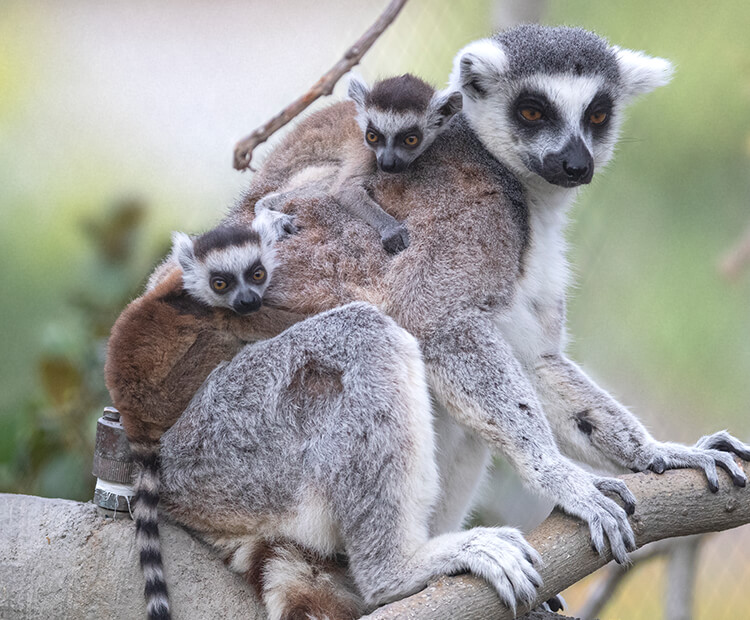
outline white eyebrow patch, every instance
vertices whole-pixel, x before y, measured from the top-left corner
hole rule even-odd
[[[545,95],[556,111],[564,120],[566,124],[573,126],[578,123],[593,99],[603,88],[606,80],[600,75],[573,75],[561,74],[555,75],[535,74],[522,81],[523,86],[527,89],[535,91]]]

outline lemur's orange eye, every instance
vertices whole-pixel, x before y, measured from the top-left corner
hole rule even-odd
[[[367,131],[366,135],[366,139],[368,143],[373,144],[377,143],[379,139],[379,138],[378,134],[372,131]]]
[[[408,136],[404,139],[404,143],[408,146],[412,147],[416,146],[419,142],[419,137],[413,134]]]
[[[253,271],[252,275],[252,279],[257,283],[264,281],[266,277],[266,271],[262,267],[258,267]]]
[[[542,117],[542,113],[540,110],[533,108],[524,108],[519,111],[524,119],[532,122],[540,120]]]
[[[607,120],[608,116],[607,112],[597,112],[590,115],[589,119],[592,124],[599,125],[603,123]]]
[[[228,282],[224,278],[218,277],[213,277],[210,282],[210,284],[213,290],[218,292],[222,292],[226,290],[228,286]]]

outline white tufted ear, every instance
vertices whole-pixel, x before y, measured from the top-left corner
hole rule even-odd
[[[353,74],[349,77],[348,93],[348,97],[354,101],[359,109],[364,108],[366,98],[370,91],[368,85],[360,78]]]
[[[632,97],[650,92],[656,88],[665,85],[670,81],[674,69],[671,62],[662,58],[649,56],[642,52],[625,49],[613,46],[612,50],[615,54],[621,76],[625,97]]]
[[[457,90],[471,99],[478,99],[484,97],[501,79],[508,66],[506,52],[490,39],[482,39],[469,44],[459,51],[454,59],[453,68],[449,81],[451,90]]]
[[[429,111],[433,124],[438,127],[445,125],[456,114],[461,111],[463,102],[463,97],[460,92],[443,91],[435,94],[432,98],[429,105]]]
[[[189,235],[181,232],[172,232],[172,250],[171,255],[173,259],[177,260],[184,272],[188,271],[194,263],[195,259],[193,241]]]

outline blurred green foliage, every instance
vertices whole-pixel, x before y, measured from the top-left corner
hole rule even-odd
[[[81,220],[80,228],[91,250],[88,261],[80,265],[77,278],[67,291],[68,301],[47,318],[40,330],[40,347],[35,360],[35,389],[19,401],[0,408],[0,490],[85,500],[92,496],[94,479],[90,476],[96,420],[109,401],[102,374],[105,345],[112,324],[121,310],[143,287],[144,273],[133,269],[134,258],[142,252],[141,242],[147,211],[144,203],[133,199],[125,199],[105,208],[96,216]]]
[[[750,315],[750,276],[730,285],[716,274],[716,261],[750,223],[750,36],[750,3],[732,0],[718,4],[659,0],[612,3],[572,0],[564,3],[549,2],[545,22],[583,25],[624,46],[671,58],[678,65],[674,82],[633,105],[615,162],[582,191],[570,232],[572,261],[578,277],[569,304],[572,355],[627,402],[665,438],[693,440],[703,432],[726,426],[742,437],[750,437]],[[15,1],[0,7],[0,317],[0,489],[73,497],[86,497],[91,438],[99,408],[107,402],[100,371],[103,340],[115,315],[134,294],[163,248],[166,231],[175,226],[189,230],[216,218],[225,187],[206,187],[200,196],[184,177],[165,175],[164,159],[184,162],[183,154],[129,138],[127,124],[120,118],[121,143],[91,133],[87,126],[74,128],[79,139],[60,153],[55,126],[65,122],[64,111],[54,109],[56,93],[64,92],[73,71],[86,69],[89,59],[67,62],[79,22],[59,23],[33,4]],[[467,42],[489,33],[490,0],[467,3],[410,1],[393,29],[373,48],[371,60],[383,75],[412,69],[439,84],[446,80],[454,52]],[[145,216],[143,206],[128,200],[106,209],[100,206],[132,190],[160,207]],[[80,1],[72,3],[83,16],[99,5]],[[97,103],[86,90],[79,103],[95,112]]]

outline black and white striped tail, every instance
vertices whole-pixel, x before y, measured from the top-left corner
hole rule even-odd
[[[160,484],[159,469],[159,444],[138,443],[131,446],[138,471],[135,483],[135,507],[134,511],[136,530],[136,541],[140,555],[140,562],[145,580],[145,596],[149,620],[171,620],[167,588],[164,576],[158,525],[158,509]]]

